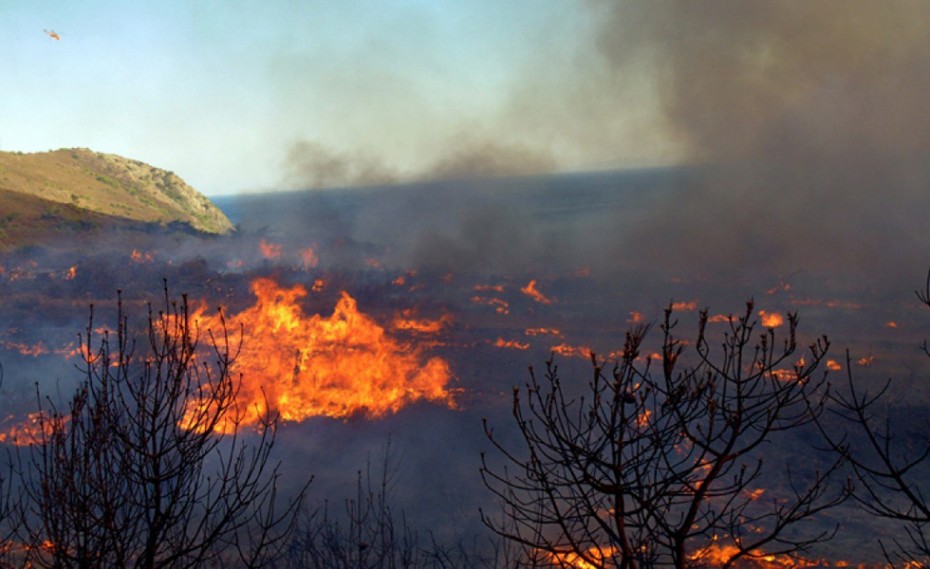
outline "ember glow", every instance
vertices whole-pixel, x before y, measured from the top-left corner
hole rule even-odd
[[[530,346],[528,343],[521,342],[514,340],[506,340],[500,337],[495,341],[494,346],[500,348],[522,350],[528,350]]]
[[[42,412],[34,412],[28,414],[24,420],[18,420],[12,415],[5,418],[0,425],[0,443],[16,446],[27,446],[41,440],[43,436],[49,434],[54,430],[52,420],[68,421],[67,416],[56,419],[43,416]]]
[[[277,412],[286,421],[300,421],[317,416],[344,418],[359,415],[375,418],[397,411],[405,405],[420,400],[432,401],[454,408],[453,392],[449,386],[452,376],[448,363],[440,357],[427,357],[419,347],[404,343],[388,335],[384,328],[359,310],[355,299],[343,291],[331,316],[305,315],[299,303],[308,293],[303,286],[281,287],[272,279],[260,278],[252,282],[251,289],[256,298],[254,305],[238,313],[225,316],[233,346],[241,340],[241,352],[234,364],[234,372],[242,374],[239,408],[245,413],[243,425],[254,424],[265,411]],[[212,316],[202,307],[193,317],[201,331],[221,332],[222,325],[219,315]],[[245,335],[240,337],[240,325]]]
[[[474,296],[470,299],[472,304],[489,306],[493,307],[496,313],[503,315],[509,314],[510,310],[509,303],[501,299],[493,297],[478,296]]]
[[[522,293],[528,296],[538,303],[547,305],[553,303],[553,299],[547,296],[537,289],[537,280],[532,278],[526,286],[520,289]]]

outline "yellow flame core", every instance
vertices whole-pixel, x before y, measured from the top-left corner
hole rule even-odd
[[[359,414],[375,418],[397,411],[408,403],[423,399],[454,407],[453,395],[448,386],[452,377],[448,363],[440,357],[425,358],[420,347],[406,344],[388,335],[384,328],[359,311],[355,299],[343,291],[331,316],[304,315],[298,301],[307,295],[305,287],[282,288],[272,279],[260,278],[252,282],[251,289],[257,300],[254,305],[226,319],[232,347],[241,340],[241,351],[233,366],[233,372],[242,375],[242,385],[237,403],[245,426],[256,423],[268,407],[287,421],[299,421],[315,416],[343,418]],[[201,331],[212,330],[216,335],[222,327],[219,315],[209,316],[199,308],[193,319]],[[240,338],[240,323],[246,337]],[[224,430],[232,430],[235,426],[225,425]]]

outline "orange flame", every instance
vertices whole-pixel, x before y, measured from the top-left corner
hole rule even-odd
[[[673,311],[680,312],[686,312],[695,311],[697,308],[697,301],[688,301],[686,302],[677,302],[673,303],[671,307]]]
[[[326,284],[323,279],[317,278],[314,282],[311,288],[312,292],[320,292],[324,289]]]
[[[767,328],[775,328],[784,324],[784,318],[779,312],[767,312],[764,310],[760,310],[758,314],[762,325]]]
[[[521,350],[526,350],[531,346],[527,343],[520,342],[515,340],[505,340],[499,336],[494,345],[494,347]]]
[[[528,296],[538,303],[545,304],[552,304],[553,300],[549,297],[548,297],[537,289],[537,281],[532,278],[526,286],[520,289],[522,293]]]
[[[589,359],[593,350],[589,347],[585,346],[573,346],[564,343],[551,347],[552,352],[561,356],[568,357],[575,357]]]
[[[35,344],[29,344],[18,342],[7,341],[2,343],[3,347],[9,350],[15,351],[22,355],[27,356],[37,357],[48,352],[48,350],[41,341]]]
[[[600,565],[595,565],[585,560],[583,556],[573,552],[567,553],[550,553],[549,557],[552,562],[564,567],[573,567],[577,569],[595,569]],[[599,564],[617,553],[617,548],[610,546],[599,547],[593,546],[586,551],[585,555]]]
[[[259,243],[259,248],[263,257],[267,259],[275,259],[280,258],[282,251],[282,245],[267,241],[265,239],[261,239]]]
[[[76,277],[77,271],[77,267],[75,266],[71,266],[68,270],[65,275],[65,279],[68,280],[72,280]]]
[[[829,371],[838,371],[842,370],[842,367],[836,360],[830,359],[826,361],[826,366]]]
[[[429,334],[434,334],[439,332],[450,323],[452,319],[451,315],[445,314],[437,320],[423,319],[418,319],[414,317],[414,312],[411,308],[402,311],[401,315],[395,317],[392,325],[394,329]]]
[[[0,433],[0,443],[9,444],[16,446],[28,446],[40,441],[51,434],[57,425],[54,421],[65,423],[70,419],[66,416],[52,418],[43,416],[42,412],[34,412],[27,415],[25,420],[9,425],[14,420],[12,415],[5,418],[2,423],[7,425]]]
[[[893,329],[898,327],[898,324],[894,321],[887,321],[884,326],[888,328],[892,328]]]
[[[541,327],[539,328],[527,328],[525,331],[525,335],[529,336],[550,335],[561,338],[563,336],[560,330],[556,328],[551,328]]]
[[[645,321],[645,318],[643,314],[637,311],[631,311],[630,316],[627,320],[627,323],[632,324],[639,324]]]
[[[308,295],[305,287],[282,288],[272,279],[260,278],[252,281],[251,290],[258,300],[253,306],[227,318],[227,325],[233,345],[238,342],[241,322],[246,335],[242,340],[242,350],[234,364],[234,372],[242,374],[242,385],[239,395],[239,409],[244,411],[243,425],[255,424],[267,410],[277,412],[285,421],[299,421],[315,416],[342,418],[359,415],[375,418],[397,411],[407,404],[421,399],[440,402],[454,409],[452,391],[447,387],[452,377],[448,363],[439,357],[426,358],[419,347],[402,343],[388,335],[383,327],[358,310],[356,300],[343,291],[331,317],[304,315],[298,301]],[[201,330],[221,331],[220,315],[209,317],[201,307],[194,316]],[[231,432],[235,427],[231,422],[222,426],[223,432]]]
[[[741,567],[756,569],[807,568],[820,567],[842,567],[842,561],[834,565],[823,559],[814,560],[781,554],[768,554],[758,548],[749,552],[747,556],[740,559]],[[690,561],[699,561],[702,565],[715,566],[722,566],[730,562],[741,550],[735,545],[716,543],[716,537],[714,542],[688,556]]]

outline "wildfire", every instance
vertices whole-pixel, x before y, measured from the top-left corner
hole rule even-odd
[[[281,257],[282,251],[282,245],[267,241],[265,239],[261,239],[259,243],[259,248],[263,257],[267,259],[277,259]]]
[[[552,352],[561,356],[568,357],[576,357],[586,359],[590,358],[593,351],[590,347],[584,346],[573,346],[563,343],[550,348]]]
[[[495,347],[502,348],[521,350],[526,350],[531,346],[527,343],[520,342],[515,340],[505,340],[499,337],[496,341],[494,345]]]
[[[838,371],[842,370],[842,367],[836,360],[830,359],[826,361],[826,366],[829,371]]]
[[[18,342],[7,341],[2,343],[3,347],[9,350],[15,351],[22,355],[36,357],[48,353],[48,349],[46,347],[41,341],[35,344],[29,344]]]
[[[77,271],[77,267],[75,266],[71,266],[65,274],[65,279],[68,280],[72,280],[76,277]]]
[[[791,285],[780,278],[778,283],[766,291],[766,294],[771,295],[776,294],[780,292],[786,292],[791,290]]]
[[[424,319],[415,317],[415,311],[411,309],[405,309],[393,320],[393,329],[411,331],[420,333],[433,334],[437,333],[450,324],[452,319],[451,315],[446,314],[437,320]]]
[[[154,261],[154,254],[151,252],[141,252],[136,249],[133,249],[131,255],[131,261],[138,263],[146,263]]]
[[[632,324],[639,324],[644,322],[645,318],[643,314],[637,311],[631,311],[630,316],[627,320],[627,323]]]
[[[784,318],[779,312],[768,312],[764,310],[760,310],[758,314],[762,325],[767,328],[775,328],[784,324]]]
[[[52,433],[54,427],[53,420],[62,421],[69,421],[67,416],[54,419],[45,416],[40,412],[34,412],[27,415],[25,420],[15,422],[12,415],[5,418],[2,422],[3,428],[0,432],[0,443],[18,446],[27,446],[41,440]]]
[[[697,301],[688,301],[686,302],[676,302],[671,305],[672,310],[678,312],[686,312],[695,311],[697,308]]]
[[[550,553],[549,557],[552,562],[563,567],[573,567],[577,569],[595,569],[601,565],[601,563],[617,553],[617,548],[610,546],[599,547],[595,546],[590,548],[585,552],[585,556],[599,564],[595,565],[585,560],[583,556],[573,552],[565,553]]]
[[[528,296],[538,303],[545,304],[552,304],[553,300],[549,297],[548,297],[537,289],[537,281],[532,278],[526,286],[520,289],[522,293]]]
[[[748,552],[739,562],[736,566],[751,569],[811,568],[816,567],[841,567],[843,562],[833,565],[822,559],[815,560],[781,554],[769,554],[757,548]],[[688,556],[690,561],[698,561],[703,565],[712,566],[726,566],[740,551],[738,546],[731,544],[718,544],[715,536],[713,543]]]
[[[527,328],[525,331],[525,335],[530,336],[549,335],[560,338],[563,336],[561,331],[556,328],[551,328],[541,327],[539,328]]]
[[[313,247],[309,247],[299,250],[301,260],[301,266],[304,270],[316,268],[319,263],[319,258]]]
[[[302,285],[284,289],[271,279],[261,278],[252,282],[251,289],[258,302],[239,313],[228,315],[226,319],[232,343],[242,340],[242,348],[233,371],[242,375],[242,387],[239,394],[239,408],[244,411],[243,425],[255,424],[266,410],[277,411],[285,421],[300,421],[313,416],[344,418],[360,414],[375,418],[397,411],[408,403],[423,399],[454,407],[452,393],[447,386],[452,378],[448,363],[439,357],[426,358],[419,347],[404,344],[388,335],[383,327],[359,311],[355,299],[343,292],[331,316],[304,315],[298,301],[309,294]],[[220,316],[208,316],[204,308],[200,308],[193,317],[202,331],[221,329]],[[229,423],[222,428],[227,433],[235,427]],[[246,336],[239,339],[240,323]]]
[[[888,328],[892,328],[893,329],[898,327],[898,324],[894,321],[887,321],[884,326]]]
[[[716,314],[708,317],[708,323],[727,323],[731,322],[735,319],[732,315],[720,314]]]
[[[477,296],[473,296],[470,301],[474,304],[489,306],[493,306],[498,314],[506,315],[509,314],[510,309],[509,304],[504,300],[492,297]]]

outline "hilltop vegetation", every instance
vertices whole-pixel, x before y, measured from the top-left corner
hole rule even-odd
[[[231,222],[210,200],[192,188],[174,173],[123,157],[79,148],[28,154],[0,152],[0,236],[7,242],[28,241],[40,234],[57,233],[62,230],[88,229],[113,225],[124,226],[139,222],[159,226],[180,225],[203,233],[224,234],[234,229]]]

